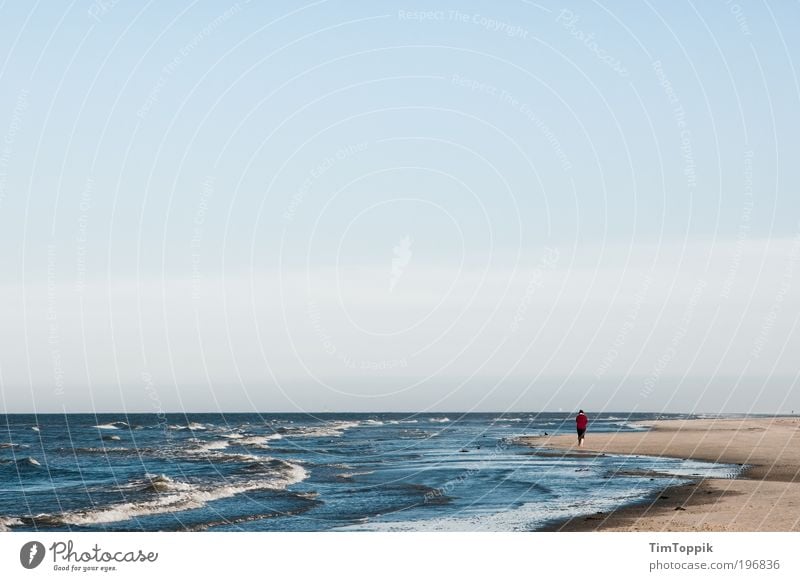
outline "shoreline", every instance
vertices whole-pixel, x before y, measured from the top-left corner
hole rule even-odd
[[[650,429],[637,432],[591,433],[591,424],[583,447],[578,449],[574,435],[525,436],[518,439],[521,444],[571,453],[637,455],[677,458],[744,466],[735,479],[707,478],[668,486],[637,503],[625,505],[611,511],[557,521],[538,530],[545,531],[657,531],[662,532],[717,531],[757,532],[762,531],[800,531],[800,420],[796,417],[768,418],[661,420],[641,423]]]

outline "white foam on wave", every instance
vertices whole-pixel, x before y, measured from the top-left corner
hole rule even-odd
[[[620,427],[632,429],[637,430],[645,430],[649,427],[647,425],[636,422],[631,422],[623,421],[621,422],[615,422],[612,424]]]
[[[362,471],[358,472],[347,472],[334,475],[338,478],[346,479],[350,479],[356,476],[372,474],[374,471]]]
[[[225,449],[229,446],[229,442],[226,440],[215,440],[200,444],[193,452],[199,452],[199,453]]]
[[[145,476],[144,483],[146,488],[155,492],[181,492],[194,490],[194,486],[189,483],[176,481],[168,476],[163,474],[159,474],[155,475],[147,473]],[[134,481],[134,485],[139,484]]]
[[[183,430],[187,429],[191,431],[203,431],[208,429],[208,427],[200,423],[192,422],[186,425],[181,425],[177,424],[169,425],[168,428],[172,430]]]
[[[20,519],[12,517],[6,517],[0,516],[0,532],[7,532],[11,530],[11,527],[23,524],[23,523]]]
[[[431,418],[429,421],[433,423],[447,423],[451,421],[448,417],[440,417],[438,418]]]
[[[406,424],[413,424],[419,422],[416,420],[388,420],[384,421],[372,419],[364,420],[362,425],[369,426],[395,425]]]
[[[38,426],[34,426],[30,428],[32,429],[32,430],[36,432],[40,432],[40,428]]]
[[[116,430],[122,427],[128,427],[128,423],[121,421],[114,422],[110,422],[105,424],[101,424],[93,426],[94,428],[104,430]]]
[[[125,483],[117,484],[114,488],[119,491],[134,490],[149,492],[171,492],[188,491],[194,488],[191,483],[177,481],[164,474],[156,474],[146,473],[142,479],[135,479]],[[100,487],[101,490],[106,487]]]
[[[247,436],[237,440],[236,443],[243,446],[250,446],[264,448],[268,448],[268,441],[277,440],[282,438],[281,434],[276,433],[264,436]]]
[[[267,476],[240,482],[231,482],[218,485],[195,484],[176,481],[164,475],[147,475],[144,481],[138,481],[138,485],[151,486],[151,492],[159,496],[153,500],[124,503],[91,510],[69,512],[58,515],[39,515],[33,519],[56,523],[78,526],[118,522],[140,517],[202,508],[210,502],[257,490],[282,490],[309,477],[307,471],[299,465],[270,458],[259,458],[276,462],[281,469]]]
[[[124,447],[111,447],[105,446],[103,447],[90,447],[70,448],[69,451],[78,454],[98,454],[121,453],[140,454],[144,453],[144,449],[132,449]]]
[[[228,452],[221,451],[221,448],[209,448],[206,446],[197,446],[199,447],[186,450],[184,451],[189,457],[196,456],[214,462],[259,462],[269,460],[268,457],[251,454]]]

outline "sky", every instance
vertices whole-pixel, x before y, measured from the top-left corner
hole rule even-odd
[[[800,409],[800,163],[799,5],[795,2],[535,2],[139,2],[100,0],[68,3],[4,2],[0,11],[0,412],[117,411],[518,411],[787,412]]]

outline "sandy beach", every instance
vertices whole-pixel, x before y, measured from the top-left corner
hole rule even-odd
[[[553,448],[570,452],[647,455],[699,460],[746,465],[737,479],[704,479],[698,482],[670,487],[648,502],[607,513],[581,517],[553,526],[550,530],[571,531],[800,531],[800,419],[796,418],[679,420],[648,422],[648,431],[607,434],[592,434],[590,424],[584,447],[577,448],[575,436],[525,437],[520,440],[531,446]]]

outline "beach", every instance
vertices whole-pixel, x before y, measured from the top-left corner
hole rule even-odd
[[[742,465],[743,469],[737,479],[706,478],[667,488],[645,502],[604,513],[573,518],[547,528],[556,531],[800,531],[800,419],[793,417],[771,418],[662,420],[644,423],[648,429],[636,432],[592,434],[591,422],[583,448],[578,448],[576,435],[563,435],[521,438],[522,442],[532,446],[584,453],[588,455],[606,454],[641,455],[688,459]]]

